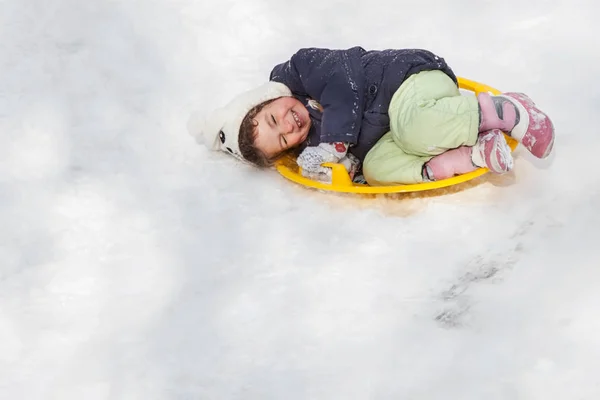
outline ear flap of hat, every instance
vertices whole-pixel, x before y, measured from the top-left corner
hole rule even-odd
[[[209,118],[204,117],[200,111],[193,112],[188,120],[187,127],[189,133],[199,144],[203,144],[211,150],[220,150],[219,132],[226,121],[224,110],[221,108],[214,111]]]

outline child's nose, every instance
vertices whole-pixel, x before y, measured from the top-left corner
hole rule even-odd
[[[288,134],[292,133],[294,129],[294,125],[289,121],[287,120],[283,120],[285,121],[283,125],[284,134]]]

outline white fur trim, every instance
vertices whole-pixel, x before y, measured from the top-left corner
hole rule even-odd
[[[281,97],[290,97],[292,94],[287,86],[278,82],[270,81],[251,90],[244,92],[237,96],[226,105],[213,111],[208,117],[202,118],[199,111],[193,113],[190,118],[187,125],[189,133],[200,143],[204,143],[210,150],[219,150],[227,152],[239,159],[243,160],[239,147],[238,137],[241,124],[248,111],[257,105],[265,101],[275,99]]]
[[[479,139],[476,144],[471,148],[472,152],[471,155],[471,160],[474,165],[478,167],[483,167],[483,168],[487,167],[487,166],[483,157],[484,157],[482,153],[480,140],[479,142]]]
[[[518,101],[513,98],[506,96],[500,95],[497,97],[501,97],[511,102],[515,106],[519,113],[519,123],[513,127],[509,135],[520,143],[527,132],[529,127],[529,114],[522,104]]]

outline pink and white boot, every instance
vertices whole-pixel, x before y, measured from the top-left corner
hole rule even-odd
[[[496,96],[483,92],[478,95],[478,100],[481,112],[481,121],[479,131],[483,132],[492,129],[501,129],[519,142],[536,157],[542,159],[547,157],[552,151],[555,136],[553,123],[546,113],[541,111],[529,97],[522,93],[509,92]]]
[[[498,129],[493,129],[479,135],[477,142],[474,146],[462,146],[458,148],[447,151],[434,157],[423,166],[423,178],[427,181],[435,181],[449,178],[455,175],[467,173],[475,170],[480,167],[487,168],[494,173],[501,174],[509,172],[513,167],[513,161],[511,150],[506,141],[503,133]]]
[[[492,173],[501,174],[506,173],[513,169],[514,163],[510,146],[508,144],[503,133],[500,129],[493,129],[479,134],[477,142],[472,148],[472,152],[471,157],[473,164],[479,167],[488,168]]]

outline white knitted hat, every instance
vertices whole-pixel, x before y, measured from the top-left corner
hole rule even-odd
[[[203,143],[211,150],[220,150],[231,154],[240,160],[245,161],[240,151],[238,139],[240,127],[243,120],[247,113],[254,107],[265,101],[292,95],[288,87],[281,83],[270,81],[251,90],[244,92],[237,96],[228,104],[214,111],[207,117],[203,119],[201,111],[194,112],[191,116],[187,125],[189,133],[195,138],[198,143]]]

